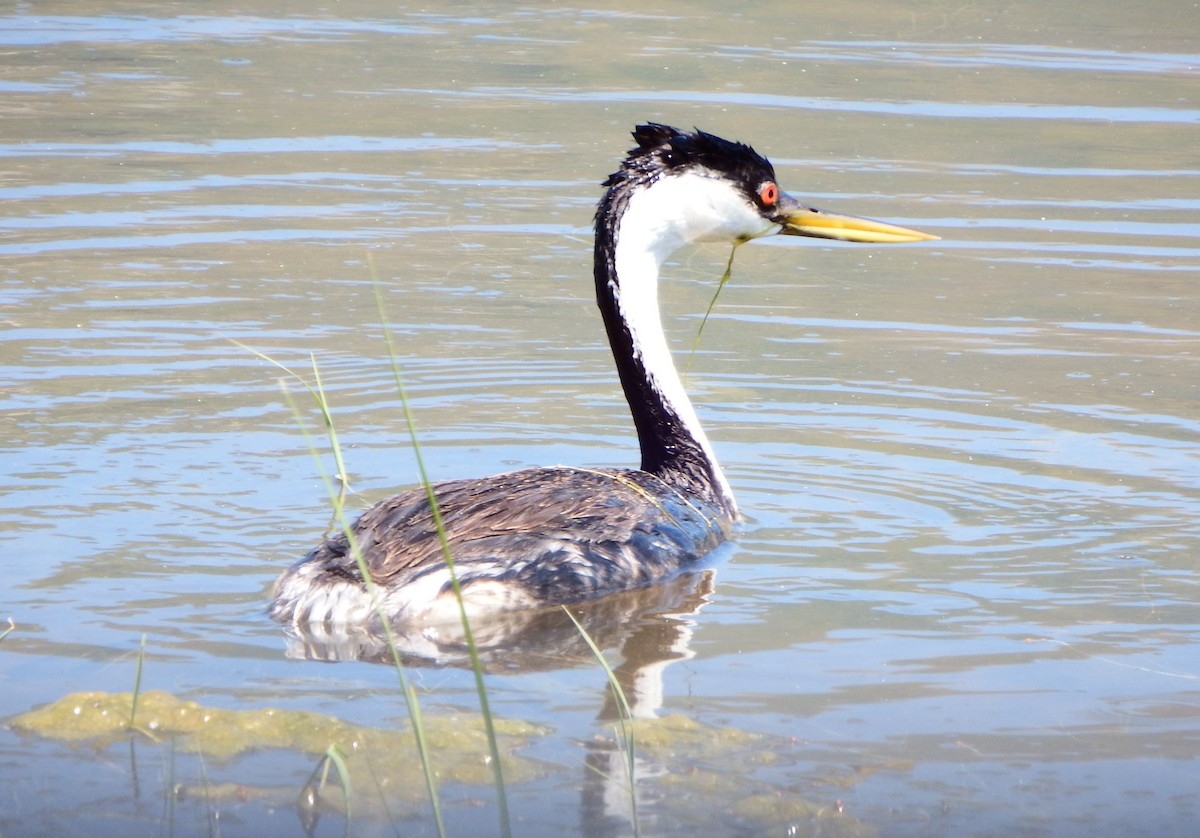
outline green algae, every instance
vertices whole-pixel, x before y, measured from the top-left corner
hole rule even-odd
[[[680,713],[653,718],[637,719],[633,722],[639,747],[656,754],[666,754],[675,750],[685,750],[692,754],[711,752],[718,754],[732,750],[740,750],[766,738],[760,735],[727,727],[710,727]]]
[[[639,718],[632,722],[639,760],[652,767],[648,776],[637,777],[638,794],[657,799],[650,818],[671,825],[671,834],[749,834],[769,836],[830,836],[834,838],[870,838],[875,830],[846,813],[835,799],[817,803],[796,790],[765,782],[755,769],[770,770],[788,762],[794,751],[794,742],[726,726],[709,726],[683,715],[675,714],[654,718]]]
[[[875,830],[859,821],[842,813],[840,804],[817,805],[798,794],[773,791],[749,796],[735,803],[734,814],[745,822],[759,824],[761,830],[757,834],[787,836],[819,836],[823,838],[869,838],[875,834]]]
[[[392,728],[363,727],[314,712],[272,709],[235,710],[207,707],[157,689],[139,694],[133,726],[129,722],[135,696],[130,693],[79,692],[10,719],[8,723],[19,732],[67,742],[104,747],[133,733],[158,741],[171,741],[177,750],[196,752],[207,760],[228,761],[255,750],[286,749],[322,757],[333,745],[339,749],[351,774],[362,772],[378,790],[415,800],[424,799],[424,781],[410,725],[405,721]],[[465,714],[424,717],[422,725],[434,756],[435,769],[442,779],[469,785],[491,785],[493,778],[490,752],[482,718]],[[502,740],[505,777],[514,782],[528,780],[540,773],[534,763],[514,753],[532,740],[545,734],[546,730],[519,720],[493,719],[497,735]]]
[[[417,817],[428,801],[410,724],[405,720],[389,728],[363,727],[315,712],[271,709],[235,710],[208,707],[158,690],[139,694],[133,727],[128,725],[134,697],[131,693],[80,692],[6,721],[15,731],[98,749],[129,739],[172,747],[177,755],[193,753],[206,763],[231,762],[256,750],[283,749],[308,755],[316,766],[334,746],[343,757],[352,793],[350,801],[331,771],[329,782],[289,785],[209,781],[193,786],[176,785],[170,790],[175,799],[204,799],[208,805],[280,805],[292,801],[300,811],[354,813],[355,818]],[[638,797],[651,803],[638,816],[653,833],[655,823],[671,834],[733,834],[823,836],[865,838],[873,831],[841,808],[831,796],[817,803],[798,790],[771,782],[767,777],[795,759],[794,741],[726,726],[710,726],[680,714],[630,720],[640,768],[634,781]],[[426,715],[422,721],[439,781],[486,788],[493,782],[486,732],[479,716],[463,714]],[[525,759],[514,752],[547,735],[547,729],[521,720],[493,719],[503,754],[505,781],[510,784],[528,781],[557,768]],[[588,748],[604,751],[620,749],[620,734],[591,740]]]

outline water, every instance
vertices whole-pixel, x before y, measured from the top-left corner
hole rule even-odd
[[[1196,274],[1200,270],[1196,4],[1159,1],[1138,10],[1111,2],[904,7],[680,4],[595,10],[472,4],[426,13],[354,1],[299,13],[286,4],[184,4],[16,7],[0,25],[0,394],[3,400],[0,614],[17,625],[0,643],[0,717],[11,718],[79,690],[130,691],[144,634],[143,687],[256,720],[265,708],[318,713],[352,725],[393,730],[406,716],[392,669],[369,662],[310,662],[263,613],[265,587],[328,526],[328,500],[288,399],[319,429],[308,395],[250,349],[304,373],[315,356],[336,415],[358,508],[415,481],[371,285],[379,278],[432,475],[448,479],[532,464],[631,465],[633,437],[591,301],[589,224],[600,181],[618,162],[636,122],[657,119],[750,141],[774,160],[784,188],[830,209],[877,217],[942,235],[941,242],[888,249],[778,240],[744,247],[692,361],[688,383],[747,519],[735,546],[672,588],[601,604],[584,615],[644,713],[663,720],[638,748],[641,834],[1129,835],[1190,835],[1200,810],[1200,591],[1200,382]],[[0,833],[297,833],[297,800],[320,754],[280,744],[218,757],[196,740],[62,740],[0,728]],[[537,767],[508,787],[517,834],[629,834],[629,806],[622,790],[604,675],[561,622],[501,638],[487,660],[494,713],[540,727],[516,752]],[[669,334],[685,359],[728,253],[710,247],[679,255],[663,288]],[[381,814],[368,770],[356,767],[353,834],[434,831],[426,805],[398,794]],[[470,677],[452,658],[410,672],[432,720],[478,712]],[[493,788],[454,774],[442,786],[450,833],[498,831]],[[324,812],[315,833],[341,834],[342,815]]]

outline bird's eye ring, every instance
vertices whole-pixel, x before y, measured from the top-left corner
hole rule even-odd
[[[778,199],[779,193],[778,187],[774,182],[768,181],[761,185],[758,192],[758,196],[761,202],[766,206],[771,206],[775,205]]]

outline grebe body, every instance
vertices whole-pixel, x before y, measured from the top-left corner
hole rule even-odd
[[[679,248],[698,241],[742,242],[774,233],[884,244],[936,238],[897,226],[809,208],[779,190],[772,165],[749,147],[699,131],[689,132],[649,123],[633,131],[637,145],[605,183],[595,222],[594,273],[597,301],[639,440],[642,461],[639,469],[529,468],[479,479],[453,480],[432,487],[468,615],[577,602],[658,581],[694,564],[728,538],[738,514],[736,502],[672,362],[658,310],[657,283],[661,264]],[[394,622],[431,625],[459,619],[460,612],[425,488],[418,487],[373,506],[345,533],[335,534],[279,576],[272,590],[270,612],[275,619],[294,624],[355,625],[383,616]],[[359,550],[375,586],[374,600],[352,549]]]

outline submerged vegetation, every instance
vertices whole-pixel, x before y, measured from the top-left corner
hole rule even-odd
[[[286,749],[324,758],[335,752],[341,786],[330,784],[322,791],[324,806],[338,800],[337,792],[354,776],[370,777],[370,786],[359,781],[358,811],[381,814],[389,807],[418,807],[426,802],[423,770],[415,748],[411,722],[399,722],[389,727],[363,727],[330,716],[306,711],[273,709],[231,710],[205,706],[156,689],[138,694],[133,725],[129,722],[136,705],[133,693],[82,692],[70,694],[55,702],[8,720],[17,731],[72,743],[87,743],[99,749],[128,738],[131,730],[152,743],[169,743],[178,751],[199,754],[206,760],[225,763],[247,753],[267,749]],[[437,754],[437,771],[442,780],[473,786],[491,783],[488,735],[480,718],[472,714],[422,717],[424,739]],[[519,756],[517,751],[548,731],[526,722],[492,719],[492,726],[501,745],[506,775],[515,783],[533,778],[539,771],[534,763]]]
[[[66,742],[88,742],[98,747],[126,739],[131,728],[151,742],[171,740],[183,750],[198,752],[213,760],[225,761],[256,750],[276,747],[321,756],[332,746],[342,749],[348,768],[367,760],[379,767],[395,761],[406,773],[419,770],[407,721],[388,727],[357,726],[320,713],[285,709],[228,710],[181,699],[166,691],[148,690],[139,694],[133,726],[128,723],[134,704],[133,693],[77,692],[7,721],[16,730]],[[470,785],[490,780],[487,743],[480,720],[458,714],[423,718],[426,733],[439,755],[438,774]],[[516,779],[532,777],[532,766],[516,756],[514,750],[548,731],[526,722],[492,720],[505,746],[503,758]],[[421,787],[419,775],[412,776],[416,789]]]
[[[16,731],[90,748],[80,752],[85,758],[130,740],[171,751],[175,763],[194,757],[201,765],[201,779],[193,790],[180,782],[171,787],[173,796],[203,798],[211,806],[244,805],[252,801],[295,802],[301,819],[307,822],[309,809],[392,821],[416,816],[426,804],[424,780],[409,721],[386,727],[358,726],[321,713],[280,709],[232,710],[206,706],[157,689],[139,695],[134,726],[128,725],[135,698],[132,693],[78,692],[6,721]],[[657,718],[627,719],[616,738],[600,737],[586,743],[585,789],[594,785],[608,794],[629,784],[625,777],[601,776],[602,755],[615,754],[620,763],[628,758],[624,736],[637,741],[637,762],[644,767],[631,791],[652,804],[638,810],[643,834],[749,830],[754,834],[845,836],[855,838],[871,834],[860,822],[839,812],[835,804],[816,805],[795,790],[765,783],[754,775],[771,770],[787,760],[792,742],[730,728],[713,728],[678,714]],[[443,784],[483,788],[493,783],[488,736],[478,713],[440,713],[424,715],[421,723]],[[556,768],[520,755],[552,733],[550,729],[527,721],[492,718],[492,725],[504,762],[504,776],[510,787],[526,783]],[[298,752],[317,759],[308,781],[280,786],[288,776],[230,782],[215,774],[237,771],[237,759],[268,749]]]

